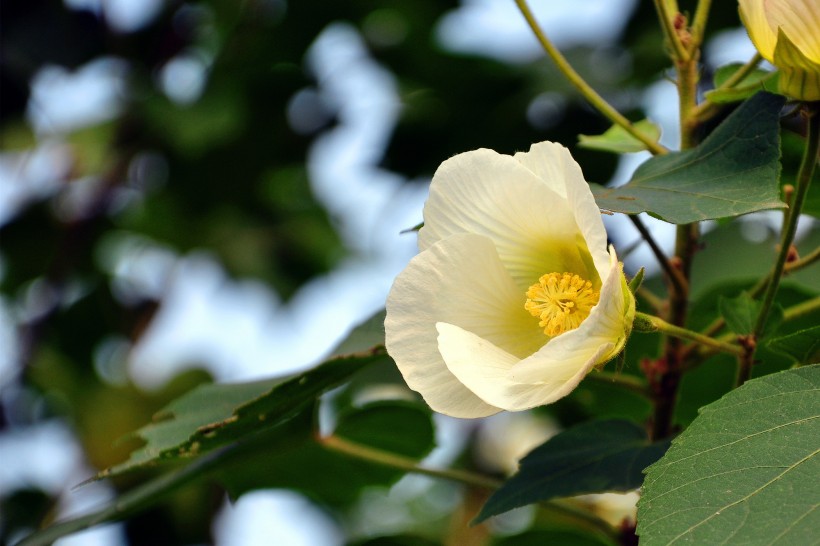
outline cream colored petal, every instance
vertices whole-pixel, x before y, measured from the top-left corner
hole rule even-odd
[[[496,413],[498,409],[485,403],[459,382],[447,368],[438,350],[436,322],[448,322],[470,330],[513,353],[523,356],[536,351],[546,341],[535,319],[524,310],[525,296],[514,283],[500,261],[492,241],[476,234],[457,234],[435,244],[415,257],[395,281],[387,300],[386,347],[410,387],[420,393],[434,410],[457,417],[477,417]]]
[[[793,43],[808,60],[820,64],[820,2],[816,0],[787,0],[773,1],[769,0],[765,4],[766,15],[774,32],[779,28],[791,39]],[[774,59],[777,66],[777,56],[775,51]]]
[[[445,360],[449,369],[467,386],[480,397],[493,405],[509,411],[519,411],[554,402],[567,394],[576,387],[590,369],[576,368],[568,374],[568,366],[552,369],[548,379],[537,383],[528,383],[517,381],[511,377],[511,372],[517,363],[518,359],[484,339],[459,327],[445,323],[437,323],[439,349]],[[589,356],[589,361],[593,362],[612,349],[612,344],[604,344],[598,347],[598,352]]]
[[[772,63],[777,38],[776,29],[768,20],[766,14],[766,0],[739,0],[740,15],[744,25],[751,39],[759,53],[768,61]]]
[[[566,198],[582,237],[577,240],[579,246],[587,249],[602,280],[609,264],[607,253],[607,237],[599,209],[579,165],[574,159],[567,148],[557,143],[545,141],[531,145],[529,152],[516,154],[515,158],[554,191]]]
[[[456,233],[476,233],[490,238],[495,244],[502,262],[522,292],[546,272],[574,272],[596,283],[597,272],[592,269],[590,257],[582,253],[577,244],[581,232],[567,201],[548,187],[529,170],[511,156],[502,155],[490,150],[478,150],[457,155],[444,162],[434,175],[424,213],[425,224],[419,234],[419,246],[423,250],[435,243]]]
[[[628,329],[625,318],[627,304],[623,292],[622,274],[614,251],[611,251],[611,267],[601,293],[601,300],[579,328],[556,337],[534,354],[521,360],[481,336],[452,324],[438,323],[438,348],[449,370],[464,384],[489,404],[511,411],[517,411],[554,402],[571,392],[592,368],[613,357],[616,349],[621,346]]]
[[[560,144],[547,141],[532,144],[528,152],[519,152],[514,155],[515,159],[530,171],[548,187],[563,198],[567,200],[566,181],[567,176],[579,176],[583,182],[583,176],[578,165],[565,147]]]

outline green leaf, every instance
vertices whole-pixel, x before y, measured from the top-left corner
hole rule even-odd
[[[632,215],[645,211],[670,223],[683,224],[704,220],[736,216],[760,210],[785,207],[778,197],[779,155],[779,112],[785,101],[783,97],[766,93],[759,93],[743,104],[698,146],[690,150],[653,157],[639,167],[628,184],[614,189],[591,184],[599,208]]]
[[[579,146],[585,148],[611,152],[620,154],[621,153],[639,152],[647,149],[646,145],[618,125],[614,125],[601,135],[578,135]],[[635,123],[634,126],[637,130],[646,135],[655,141],[659,140],[661,132],[659,127],[648,120],[644,119]]]
[[[147,443],[133,452],[127,461],[98,473],[97,478],[107,477],[155,462],[195,456],[237,441],[262,430],[272,428],[293,416],[300,408],[327,390],[343,382],[364,366],[378,360],[387,359],[383,348],[379,346],[362,351],[362,347],[383,341],[383,314],[380,313],[356,329],[338,348],[346,354],[333,357],[310,371],[287,378],[277,378],[238,384],[213,384],[200,386],[174,401],[156,415],[154,422],[136,431],[135,435]]]
[[[724,89],[719,88],[744,65],[740,63],[733,63],[720,67],[716,72],[714,78],[715,89],[706,92],[704,96],[710,102],[717,104],[736,102],[747,99],[760,91],[766,91],[777,94],[779,73],[760,69],[754,69],[732,88]]]
[[[718,305],[721,316],[725,319],[726,324],[731,331],[740,336],[746,336],[752,334],[763,303],[752,299],[750,295],[745,291],[735,298],[719,296]],[[765,327],[761,337],[765,337],[770,333],[775,331],[781,323],[783,318],[783,310],[779,305],[775,305],[771,310]]]
[[[172,402],[155,415],[155,422],[147,425],[136,431],[135,435],[147,442],[144,446],[132,452],[127,461],[99,473],[97,478],[115,475],[160,459],[171,459],[180,456],[182,447],[196,432],[199,428],[212,423],[224,421],[232,415],[236,407],[269,391],[282,380],[273,379],[239,384],[210,384],[200,386]]]
[[[736,334],[741,335],[750,335],[753,331],[761,305],[760,302],[754,301],[747,292],[743,292],[737,298],[728,298],[720,295],[718,304],[721,315],[723,316],[729,329]]]
[[[643,428],[631,421],[614,419],[589,422],[560,433],[532,451],[521,460],[518,473],[508,480],[488,500],[475,520],[476,523],[518,507],[559,497],[614,491],[628,491],[639,487],[643,480],[642,469],[660,458],[668,446],[668,442],[650,443]]]
[[[701,544],[786,545],[816,543],[820,520],[820,459],[817,455],[820,450],[820,367],[812,366],[782,372],[754,379],[704,408],[699,416],[683,434],[675,440],[666,455],[648,469],[642,497],[638,507],[638,533],[644,546],[678,543]]]
[[[791,334],[770,340],[768,346],[775,350],[791,357],[799,364],[813,364],[820,363],[820,325]]]
[[[636,294],[640,287],[643,281],[645,274],[645,268],[641,267],[633,278],[628,283],[630,290],[633,294]]]

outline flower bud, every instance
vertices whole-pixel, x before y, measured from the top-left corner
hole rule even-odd
[[[740,15],[752,41],[761,55],[780,70],[779,84],[781,93],[800,100],[809,101],[820,101],[820,2],[816,0],[739,0]]]

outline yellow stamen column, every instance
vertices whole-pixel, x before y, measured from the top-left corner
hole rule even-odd
[[[593,289],[592,283],[575,274],[566,272],[562,273],[553,272],[541,276],[538,281],[527,290],[524,308],[533,315],[540,318],[539,326],[543,327],[546,335],[553,337],[578,327],[589,315],[591,310],[598,302],[600,295],[599,291]]]

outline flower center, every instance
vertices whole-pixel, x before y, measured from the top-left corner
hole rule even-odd
[[[541,276],[539,280],[528,289],[526,293],[527,299],[524,306],[532,315],[540,318],[539,326],[543,327],[546,335],[553,337],[578,327],[589,315],[591,310],[598,302],[600,293],[592,288],[592,283],[575,274],[565,272],[561,273],[553,272]]]

